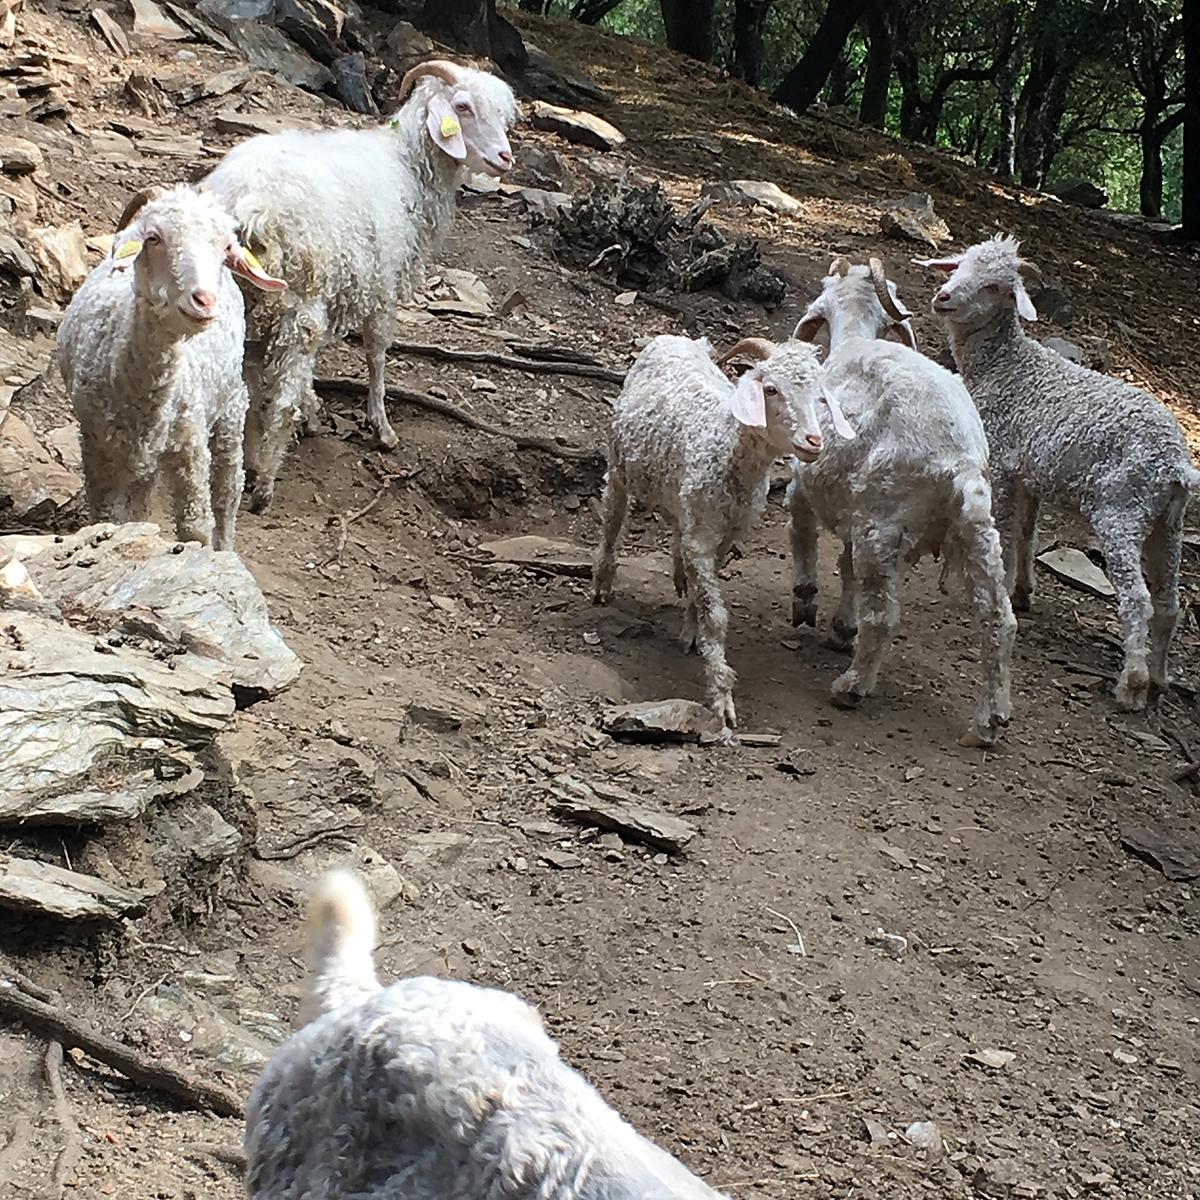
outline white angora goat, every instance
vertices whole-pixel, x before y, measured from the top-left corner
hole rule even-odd
[[[283,291],[287,284],[268,275],[236,239],[233,219],[219,201],[202,189],[182,185],[140,192],[124,210],[109,258],[90,273],[69,304],[58,331],[58,360],[80,428],[87,503],[94,521],[139,521],[147,519],[154,486],[161,475],[173,492],[177,537],[232,550],[242,486],[242,446],[248,396],[242,374],[245,327],[243,299],[230,271],[271,292]]]
[[[337,870],[321,879],[310,908],[308,989],[300,1020],[308,1022],[277,1051],[251,1092],[246,1112],[247,1192],[251,1200],[720,1200],[724,1198],[625,1122],[581,1075],[562,1062],[535,1009],[507,992],[430,977],[401,980],[384,989],[376,979],[372,955],[376,929],[371,906],[356,874]]]
[[[288,297],[251,304],[248,313],[247,375],[252,398],[245,447],[252,512],[268,508],[297,415],[315,406],[312,385],[314,363],[322,345],[356,331],[362,334],[369,374],[368,417],[378,442],[387,449],[398,444],[384,407],[386,354],[393,335],[397,300],[409,299],[453,222],[456,192],[467,170],[500,176],[514,161],[507,134],[518,113],[509,85],[491,74],[435,59],[412,68],[401,83],[402,108],[386,123],[374,129],[283,133],[255,137],[233,148],[207,179],[208,185],[227,200],[248,243],[272,272],[288,280]]]
[[[1089,524],[1100,545],[1115,594],[1124,637],[1124,665],[1114,693],[1120,708],[1138,711],[1146,706],[1151,690],[1167,688],[1169,650],[1179,617],[1179,581],[1184,519],[1190,495],[1200,483],[1177,420],[1157,399],[1127,384],[1071,362],[1023,333],[1020,318],[1036,320],[1037,312],[1024,284],[1041,281],[1037,267],[1021,258],[1016,240],[998,235],[954,257],[914,261],[950,276],[933,299],[933,311],[949,329],[958,369],[980,412],[990,445],[995,519],[1003,542],[1007,584],[1015,610],[1028,610],[1033,600],[1038,518],[1043,501]]]

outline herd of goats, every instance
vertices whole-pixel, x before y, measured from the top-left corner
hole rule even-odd
[[[1136,711],[1168,684],[1168,654],[1178,620],[1183,523],[1190,492],[1200,481],[1176,419],[1149,394],[1071,362],[1023,333],[1041,278],[1011,238],[998,235],[953,257],[920,261],[943,277],[932,308],[949,332],[958,375],[917,352],[909,314],[878,259],[859,266],[839,257],[788,341],[746,336],[716,361],[706,340],[655,336],[632,365],[615,408],[593,586],[597,604],[611,596],[621,533],[631,500],[663,513],[673,525],[674,587],[686,601],[682,641],[701,655],[710,706],[730,730],[736,720],[718,568],[765,508],[772,462],[791,457],[792,622],[816,624],[818,526],[840,539],[841,595],[831,629],[854,656],[831,690],[834,703],[852,706],[871,693],[897,622],[905,567],[930,552],[961,576],[977,618],[982,682],[961,743],[990,746],[1011,716],[1009,672],[1018,611],[1032,604],[1038,517],[1043,501],[1086,521],[1099,543],[1116,595],[1125,648],[1115,702]],[[398,442],[385,411],[385,363],[398,300],[411,298],[454,218],[456,192],[466,172],[506,173],[517,106],[509,86],[488,73],[435,59],[406,74],[398,113],[379,128],[261,135],[234,147],[202,184],[144,191],[128,204],[108,257],[82,284],[59,326],[59,363],[81,428],[87,502],[95,521],[144,520],[159,480],[172,492],[177,537],[231,550],[243,491],[253,512],[268,508],[292,435],[319,414],[312,373],[322,346],[361,333],[369,367],[368,420],[381,447]],[[335,872],[320,882],[311,904],[308,988],[299,1031],[278,1051],[255,1088],[249,1108],[247,1185],[253,1200],[479,1200],[642,1200],[645,1196],[715,1197],[717,1193],[623,1121],[579,1074],[563,1064],[535,1009],[512,996],[460,982],[411,978],[382,989],[375,976],[373,911],[356,876]],[[752,363],[734,382],[721,367],[739,357]]]

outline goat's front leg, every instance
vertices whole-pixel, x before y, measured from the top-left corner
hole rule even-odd
[[[615,446],[610,446],[609,461],[601,512],[601,537],[594,556],[592,587],[592,600],[595,605],[608,604],[611,600],[617,565],[617,556],[629,509],[629,497],[626,470]]]
[[[898,626],[900,610],[899,600],[902,563],[902,527],[864,525],[854,527],[851,537],[851,560],[858,592],[857,605],[857,634],[851,667],[832,684],[831,698],[838,707],[852,707],[874,691],[883,659]]]
[[[217,422],[210,439],[211,474],[210,491],[214,522],[213,547],[217,550],[235,550],[235,534],[237,514],[244,483],[244,473],[242,455],[243,419],[240,412]],[[240,410],[245,406],[240,404],[236,408]]]
[[[699,534],[694,528],[684,528],[680,542],[681,556],[688,586],[688,594],[695,609],[696,645],[703,660],[710,707],[726,726],[732,728],[737,724],[732,692],[737,678],[724,657],[729,617],[721,595],[717,574],[716,559],[720,539]]]
[[[839,604],[832,621],[829,643],[833,649],[845,652],[850,650],[854,644],[858,630],[858,618],[857,614],[858,590],[854,561],[854,545],[852,536],[844,542],[838,561],[838,569],[841,586]]]
[[[398,437],[388,419],[386,405],[386,373],[387,351],[391,344],[394,330],[393,303],[384,314],[368,323],[363,332],[363,341],[367,359],[368,373],[368,421],[379,446],[388,451],[398,446]]]
[[[1014,488],[1012,525],[1013,535],[1012,555],[1013,559],[1011,590],[1011,607],[1017,611],[1028,611],[1032,606],[1036,587],[1035,572],[1037,529],[1040,512],[1040,499],[1024,485],[1019,484]]]
[[[172,491],[176,536],[179,541],[197,541],[206,546],[212,546],[214,530],[214,519],[211,501],[211,456],[207,441],[198,440],[183,450],[164,456],[163,463]]]
[[[789,534],[792,559],[792,588],[791,621],[793,626],[806,625],[815,627],[817,615],[818,580],[817,576],[818,554],[818,524],[816,515],[798,482],[794,479],[788,494],[789,516]]]
[[[1125,662],[1115,690],[1116,705],[1126,711],[1141,711],[1148,702],[1150,680],[1148,654],[1149,627],[1153,612],[1150,592],[1142,572],[1141,553],[1145,535],[1143,530],[1132,524],[1125,512],[1109,511],[1096,514],[1094,529],[1104,554],[1107,574],[1116,592],[1117,607],[1122,626]]]

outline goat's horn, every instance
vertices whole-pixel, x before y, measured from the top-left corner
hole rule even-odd
[[[776,349],[775,344],[768,339],[759,337],[747,337],[740,340],[717,360],[717,365],[723,365],[741,354],[762,360],[768,358]]]
[[[1018,263],[1018,270],[1023,279],[1036,290],[1044,288],[1044,281],[1041,270],[1033,263],[1021,258]]]
[[[402,79],[399,91],[398,101],[402,103],[408,96],[415,85],[421,78],[429,76],[438,78],[452,86],[462,81],[462,68],[449,60],[430,60],[416,65],[407,72]]]
[[[836,275],[844,277],[849,273],[851,265],[848,259],[842,255],[833,260],[828,271],[829,275]]]
[[[869,260],[869,274],[878,299],[887,314],[895,320],[902,322],[911,319],[912,314],[904,310],[898,305],[889,288],[882,261],[872,256]]]
[[[167,189],[160,186],[152,186],[135,194],[127,204],[116,226],[116,233],[127,228],[134,218],[146,204],[164,195]]]

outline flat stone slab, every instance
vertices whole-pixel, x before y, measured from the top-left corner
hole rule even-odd
[[[97,878],[31,860],[0,853],[0,905],[67,920],[114,920],[143,911],[142,896],[132,891],[111,885]]]

